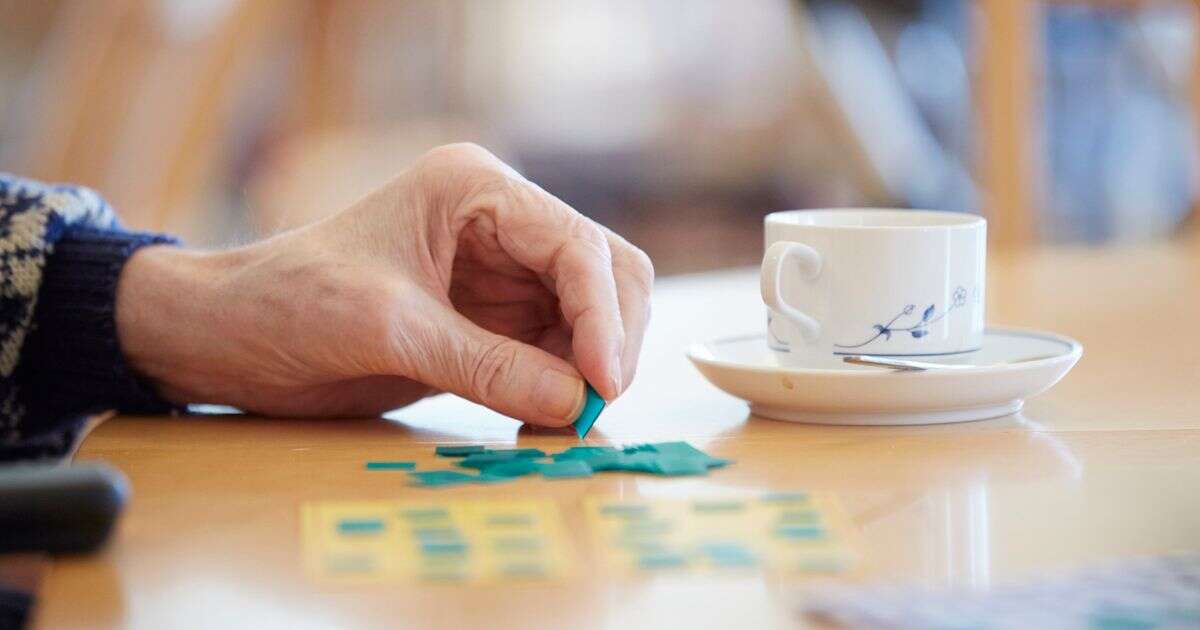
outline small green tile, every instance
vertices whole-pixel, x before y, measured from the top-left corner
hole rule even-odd
[[[593,470],[587,462],[582,460],[568,460],[564,461],[540,465],[539,470],[544,477],[554,479],[558,479],[588,477],[592,476]]]
[[[435,453],[440,456],[449,457],[461,457],[476,453],[480,453],[485,452],[486,447],[479,445],[440,445],[435,448]]]
[[[826,534],[825,530],[819,527],[782,525],[778,527],[774,530],[776,537],[795,539],[810,539],[812,540],[824,538]]]
[[[422,554],[429,555],[446,555],[459,556],[464,555],[468,552],[468,547],[465,543],[456,541],[448,542],[421,542],[419,547]]]
[[[437,487],[469,483],[475,480],[475,476],[457,471],[445,470],[436,470],[432,471],[409,472],[409,477],[418,485],[430,487]]]
[[[605,407],[606,403],[603,399],[590,384],[586,384],[586,400],[582,411],[573,424],[579,438],[583,439],[588,433]]]
[[[547,574],[545,566],[539,563],[513,563],[502,565],[500,569],[501,574],[507,577],[516,578],[544,578]]]
[[[527,458],[515,458],[510,460],[492,464],[481,468],[480,476],[497,477],[506,477],[510,478],[523,476],[538,471],[539,464]]]
[[[732,567],[753,566],[759,561],[754,553],[740,544],[728,542],[714,542],[702,544],[699,549],[715,564],[724,567]]]
[[[511,526],[524,527],[531,526],[535,520],[530,514],[495,514],[487,518],[485,522],[487,526],[495,527],[498,526]]]
[[[821,514],[817,511],[813,509],[801,509],[799,510],[789,510],[781,512],[778,517],[778,522],[783,525],[819,525],[821,522]]]
[[[599,508],[602,515],[615,516],[625,519],[640,518],[644,518],[649,515],[649,507],[643,504],[621,504],[617,503],[604,505]]]
[[[635,452],[631,453],[618,455],[614,469],[624,471],[635,472],[656,473],[658,470],[658,461],[659,457],[657,454],[648,452]]]
[[[668,552],[657,552],[644,554],[639,556],[637,563],[638,569],[651,570],[677,568],[682,567],[686,565],[686,559],[680,554]]]
[[[512,457],[523,458],[543,458],[548,456],[545,452],[536,448],[516,448],[512,449],[487,449],[484,453],[491,454],[495,454],[508,455]]]
[[[691,458],[684,457],[662,456],[657,459],[654,472],[660,475],[669,476],[683,476],[706,475],[708,471],[708,467],[703,461]]]
[[[765,494],[760,497],[760,501],[767,503],[780,504],[805,503],[809,501],[809,494],[802,492],[773,492]]]
[[[578,460],[587,460],[599,456],[616,455],[619,451],[613,447],[607,446],[574,446],[552,456],[555,461]]]
[[[338,532],[342,534],[375,534],[383,531],[385,525],[382,519],[341,519],[336,526]]]
[[[498,552],[506,552],[527,553],[540,551],[544,546],[543,541],[538,538],[530,536],[510,536],[494,539],[491,543],[492,549]]]
[[[693,502],[692,509],[694,512],[705,513],[726,513],[744,511],[746,504],[742,501],[738,501],[728,500],[724,501],[714,500],[699,500]]]
[[[365,463],[366,470],[415,470],[416,466],[415,462],[409,461],[369,461]]]
[[[482,469],[486,467],[500,463],[507,462],[520,458],[512,453],[501,453],[485,452],[483,453],[471,454],[458,461],[456,465],[467,468]]]

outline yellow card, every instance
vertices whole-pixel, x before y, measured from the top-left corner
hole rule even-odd
[[[800,575],[836,573],[848,570],[853,563],[847,538],[850,528],[834,496],[796,492],[727,498],[659,499],[620,500],[592,496],[584,504],[595,545],[608,568],[624,572],[642,572],[678,569],[697,571],[765,571],[782,575]]]
[[[555,579],[564,577],[573,571],[572,556],[558,508],[549,500],[523,501],[390,501],[309,503],[302,507],[302,521],[306,570],[318,580],[354,583],[419,581],[458,583]]]

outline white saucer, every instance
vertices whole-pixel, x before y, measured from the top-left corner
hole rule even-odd
[[[835,369],[785,365],[786,356],[769,350],[764,335],[732,337],[694,344],[688,350],[688,358],[711,383],[728,393],[749,402],[753,414],[773,419],[824,424],[868,425],[930,424],[979,420],[1019,412],[1025,400],[1050,388],[1073,367],[1082,355],[1082,345],[1075,339],[1043,332],[1015,329],[989,328],[979,351],[952,357],[922,357],[923,362],[954,364],[954,370],[903,371],[850,364]]]

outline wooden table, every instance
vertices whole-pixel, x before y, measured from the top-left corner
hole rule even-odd
[[[902,580],[923,585],[980,588],[1019,577],[1142,554],[1200,548],[1200,253],[1195,240],[1129,249],[1053,249],[991,260],[989,321],[1054,330],[1081,339],[1086,353],[1074,372],[1018,415],[976,423],[888,428],[809,426],[748,417],[746,406],[705,383],[682,355],[687,342],[761,329],[764,320],[752,269],[661,279],[656,290],[655,313],[636,384],[601,417],[589,443],[684,440],[738,463],[702,478],[663,479],[619,474],[557,483],[527,478],[511,484],[435,491],[442,498],[538,496],[557,500],[570,526],[581,527],[580,502],[583,496],[678,496],[718,489],[808,489],[838,494],[860,538],[858,580]],[[109,549],[95,557],[58,561],[43,583],[38,627],[408,627],[638,627],[656,624],[755,628],[796,622],[795,585],[758,578],[670,576],[619,580],[592,574],[545,586],[321,587],[302,571],[299,510],[305,500],[401,498],[433,492],[404,486],[397,477],[363,471],[367,458],[431,459],[432,444],[457,441],[560,449],[576,442],[565,434],[536,432],[452,397],[439,397],[392,414],[387,420],[322,421],[228,417],[118,417],[103,424],[85,440],[77,460],[106,459],[131,477],[134,498]]]

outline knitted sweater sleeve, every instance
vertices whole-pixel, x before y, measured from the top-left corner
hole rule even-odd
[[[121,227],[109,205],[93,191],[82,187],[44,184],[0,172],[0,461],[61,456],[69,449],[86,415],[109,409],[137,412],[163,412],[170,408],[129,369],[121,353],[115,325],[116,283],[126,260],[141,246],[177,242],[168,236],[127,231]]]

